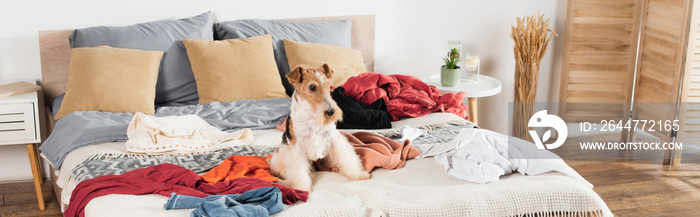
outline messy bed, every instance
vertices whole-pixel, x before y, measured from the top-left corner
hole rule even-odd
[[[534,145],[524,141],[510,142],[507,136],[480,128],[469,121],[460,94],[442,94],[411,76],[372,73],[374,60],[374,15],[277,20],[240,20],[214,24],[212,13],[208,12],[191,18],[153,22],[124,27],[94,27],[82,29],[40,32],[43,84],[52,128],[50,136],[40,148],[42,155],[52,166],[52,181],[63,212],[68,216],[175,216],[240,215],[313,216],[611,216],[610,211],[588,182],[556,156],[538,159],[512,156],[527,156]],[[291,87],[283,76],[294,66],[317,67],[326,62],[335,70],[333,98],[343,110],[345,121],[337,125],[354,147],[372,178],[367,180],[350,181],[338,172],[318,171],[312,174],[312,192],[293,189],[277,183],[278,179],[267,172],[265,159],[276,151],[282,141],[283,131],[279,129],[289,114]],[[114,63],[129,58],[128,66]],[[219,60],[227,56],[236,56],[237,60]],[[220,74],[229,70],[246,74]],[[110,72],[95,72],[96,68]]]

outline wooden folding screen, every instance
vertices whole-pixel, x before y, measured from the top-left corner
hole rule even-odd
[[[692,5],[692,16],[687,44],[685,70],[683,77],[681,96],[681,104],[678,117],[680,121],[680,129],[677,136],[677,142],[681,142],[687,144],[700,144],[700,2]],[[681,151],[675,151],[673,158],[673,165],[679,165],[681,157]]]
[[[688,35],[688,16],[690,12],[690,0],[645,0],[642,27],[640,38],[640,50],[638,58],[634,100],[635,104],[632,115],[632,120],[659,120],[664,122],[676,119],[677,111],[677,103],[664,103],[665,102],[679,102],[679,89],[682,82],[682,75],[684,66],[687,39]],[[648,132],[663,140],[671,142],[671,131],[657,131]]]
[[[619,119],[630,111],[622,105],[611,108],[607,105],[596,106],[589,102],[627,102],[631,101],[640,22],[641,22],[642,0],[570,0],[568,3],[562,72],[560,90],[560,101],[562,105],[559,109],[559,115],[567,122],[589,121],[596,122],[602,119]],[[605,109],[601,111],[596,109]]]
[[[687,51],[689,25],[692,0],[569,0],[567,12],[567,24],[560,90],[560,101],[559,116],[570,122],[610,120],[624,120],[630,117],[630,106],[595,106],[591,102],[633,102],[631,117],[634,120],[649,120],[662,121],[678,119],[681,125],[680,135],[694,141],[700,141],[700,106],[687,106],[679,109],[677,102],[700,102],[700,67],[693,71],[684,69],[694,69],[692,63],[686,63],[686,53],[690,56],[690,60],[697,59],[695,51]],[[673,141],[672,131],[653,131],[652,134],[666,141]],[[696,29],[690,36],[694,45],[698,33]]]

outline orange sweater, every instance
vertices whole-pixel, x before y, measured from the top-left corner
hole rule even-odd
[[[203,180],[209,183],[214,183],[244,177],[257,178],[272,182],[277,182],[280,180],[269,173],[270,167],[264,158],[256,156],[250,156],[232,155],[223,162],[205,174],[201,176]]]

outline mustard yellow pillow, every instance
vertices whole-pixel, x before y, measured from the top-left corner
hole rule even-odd
[[[219,41],[183,39],[193,71],[199,95],[199,103],[218,102],[253,99],[279,98],[287,97],[275,62],[271,34],[242,39],[232,39]]]
[[[110,112],[142,112],[148,114],[154,114],[155,89],[160,61],[163,55],[163,51],[152,51],[117,48],[106,46],[98,47],[74,48],[71,51],[69,78],[66,94],[59,110],[54,118],[57,120],[74,111],[96,110]]]
[[[366,72],[361,51],[346,48],[334,45],[326,44],[321,44],[305,42],[297,42],[285,39],[284,42],[286,55],[289,63],[290,69],[294,69],[300,66],[307,68],[316,68],[327,63],[334,72],[331,81],[333,87],[342,86],[350,77]]]

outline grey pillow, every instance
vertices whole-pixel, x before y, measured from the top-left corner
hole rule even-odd
[[[144,23],[121,27],[101,26],[75,30],[69,38],[71,48],[84,47],[92,47],[106,45],[114,47],[148,50],[159,50],[165,52],[161,61],[156,87],[156,94],[155,103],[159,105],[196,104],[198,97],[196,84],[188,57],[181,39],[204,39],[213,40],[213,18],[210,11],[193,17],[176,20],[167,20]]]
[[[294,90],[292,86],[285,76],[290,70],[285,52],[283,40],[287,39],[300,42],[306,42],[336,45],[347,48],[352,48],[351,39],[351,34],[352,20],[348,19],[339,21],[282,21],[260,20],[242,20],[230,21],[217,24],[216,32],[217,40],[244,38],[267,34],[271,34],[274,45],[274,52],[275,58],[280,75],[287,94],[291,96]]]

